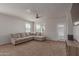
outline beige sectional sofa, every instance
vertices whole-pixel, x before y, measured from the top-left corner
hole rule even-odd
[[[11,34],[11,42],[14,46],[15,45],[19,43],[25,42],[33,40],[43,41],[46,40],[46,37],[44,36],[40,33],[34,33],[28,32],[30,33],[25,32],[23,33],[21,33]]]

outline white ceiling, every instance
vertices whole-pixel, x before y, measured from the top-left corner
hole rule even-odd
[[[0,13],[5,13],[6,14],[15,16],[20,17],[26,20],[33,21],[37,20],[35,18],[35,13],[37,8],[38,8],[38,12],[41,17],[50,17],[54,18],[58,17],[65,16],[66,9],[68,11],[69,8],[70,10],[71,4],[63,3],[0,3]]]

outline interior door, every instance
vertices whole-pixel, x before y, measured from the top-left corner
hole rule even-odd
[[[79,41],[79,25],[75,25],[77,26],[74,26],[73,30],[74,38],[75,39],[78,41]]]

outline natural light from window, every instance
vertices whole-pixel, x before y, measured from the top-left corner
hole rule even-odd
[[[26,23],[26,32],[31,32],[31,27],[30,23]]]
[[[44,30],[45,32],[45,26],[38,24],[36,24],[36,32],[41,32],[41,34]]]
[[[63,25],[58,25],[58,38],[60,39],[64,39],[65,33],[65,26]]]
[[[41,25],[37,24],[36,25],[36,32],[42,32],[41,27]]]
[[[75,22],[74,21],[74,25],[79,25],[79,21]]]

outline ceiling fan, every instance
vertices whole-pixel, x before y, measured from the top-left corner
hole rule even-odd
[[[36,9],[33,10],[29,9],[26,10],[27,12],[32,14],[33,12],[34,14],[33,13],[34,17],[34,18],[38,19],[42,16],[39,15],[39,11],[37,7]]]
[[[36,9],[35,19],[36,17],[36,19],[40,18],[40,16],[38,12],[40,10]]]

